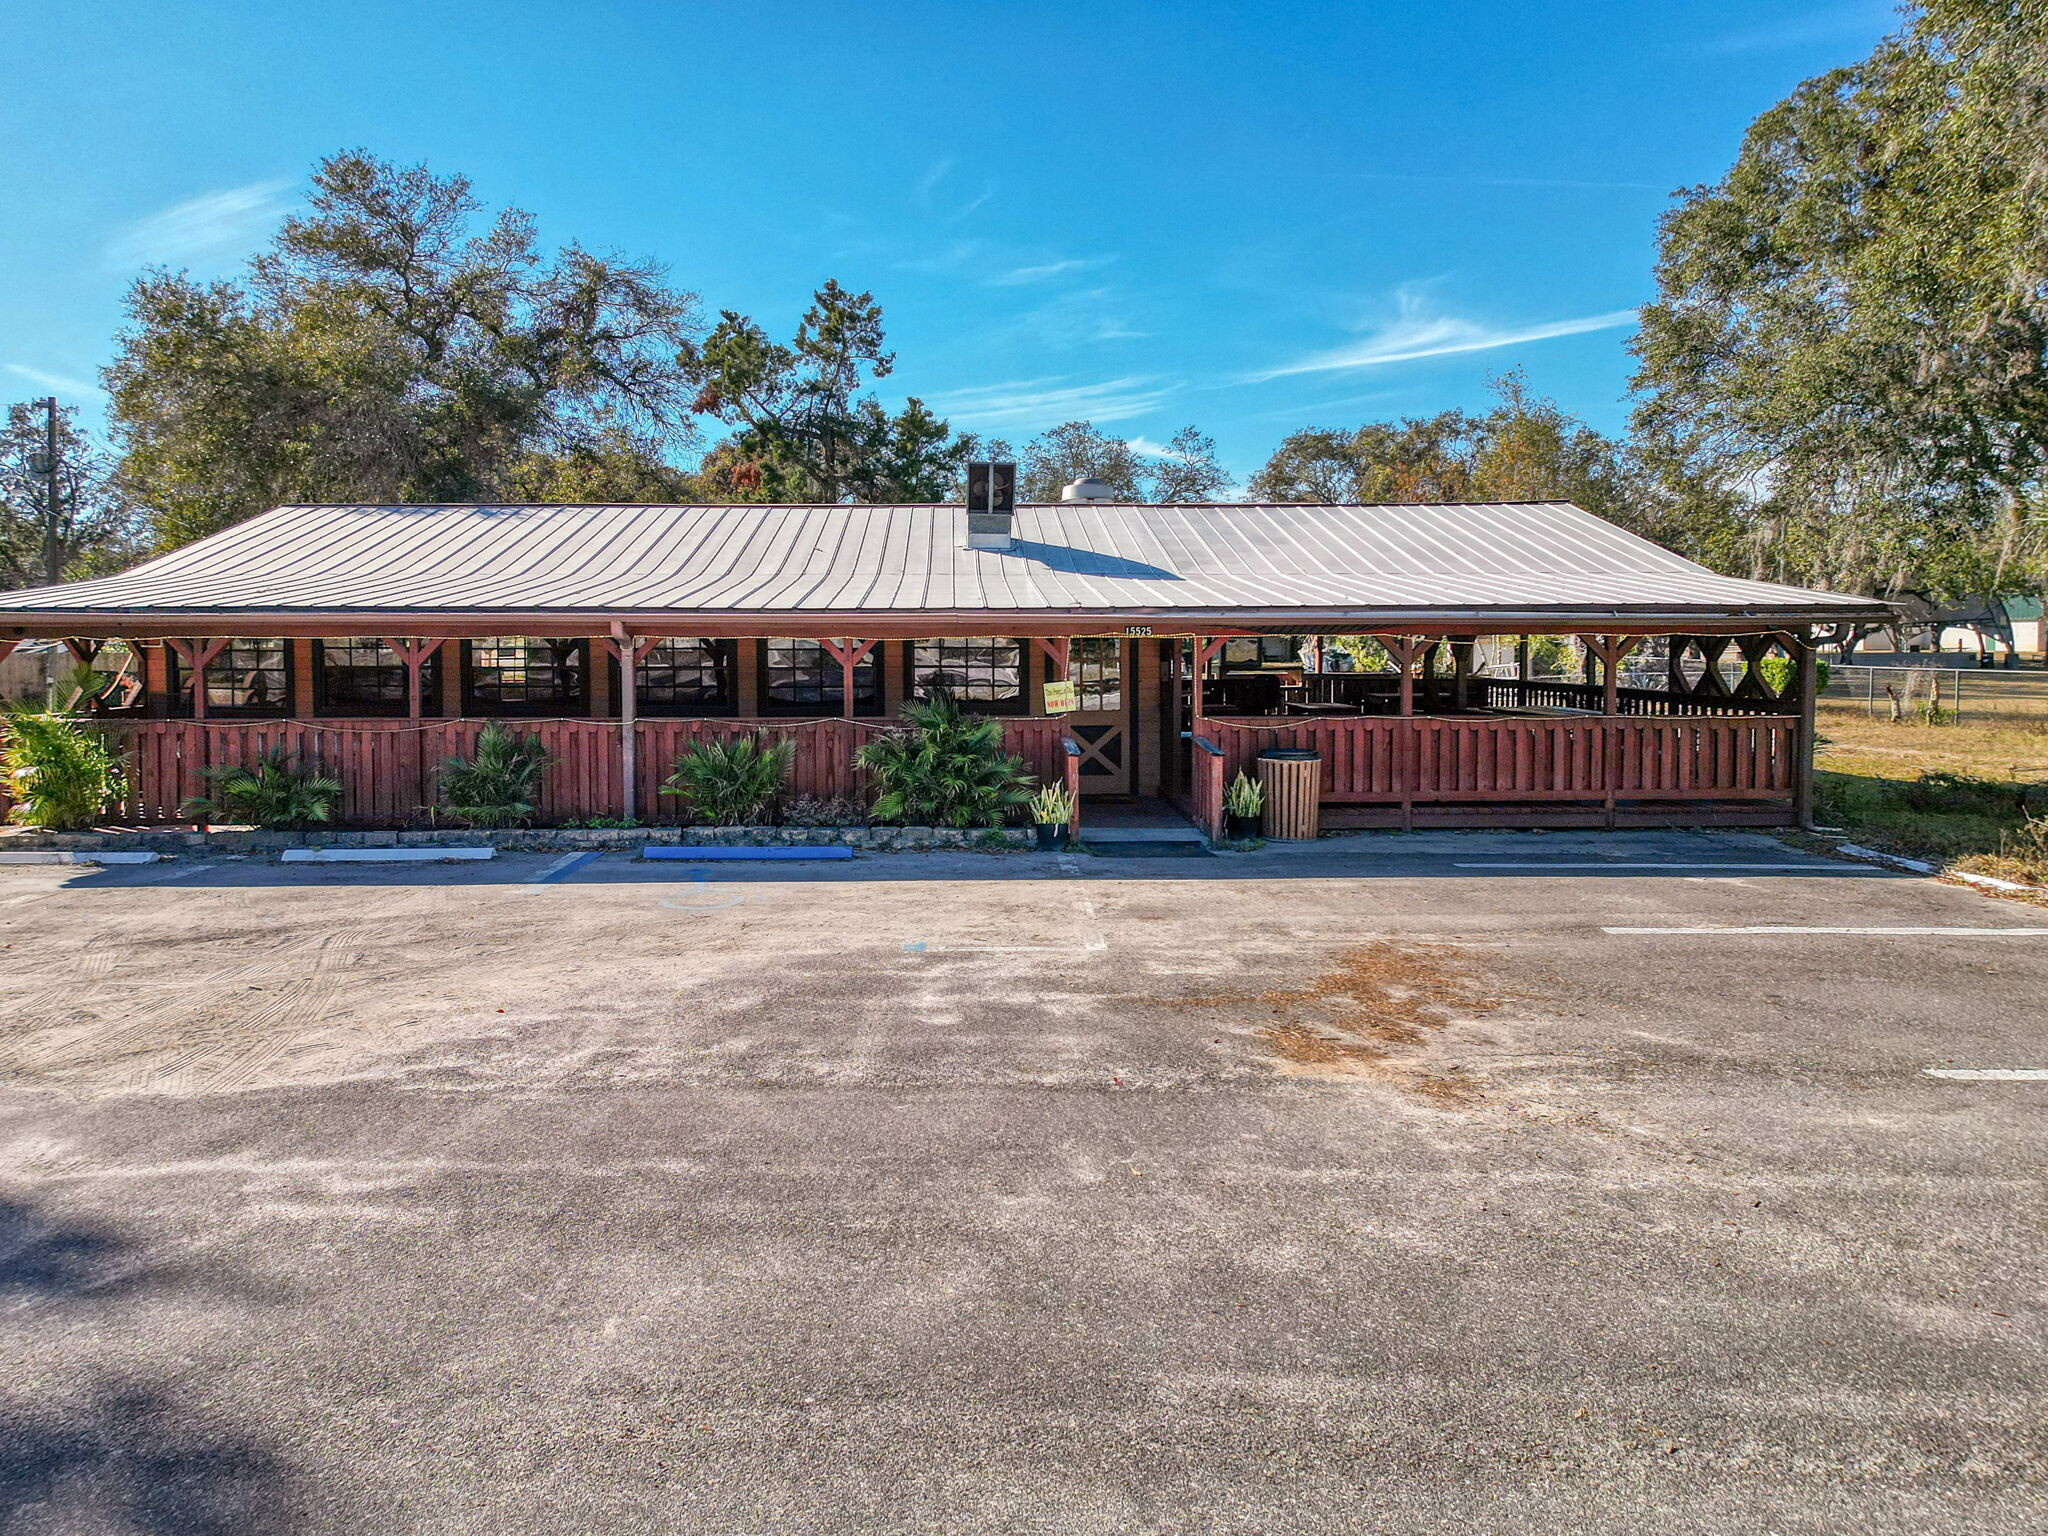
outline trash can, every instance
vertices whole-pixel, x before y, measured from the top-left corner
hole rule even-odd
[[[1259,778],[1263,791],[1263,836],[1273,840],[1314,840],[1319,832],[1320,758],[1314,750],[1295,748],[1274,748],[1261,752],[1257,761]]]

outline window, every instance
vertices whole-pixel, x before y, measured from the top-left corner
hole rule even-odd
[[[315,650],[315,709],[322,715],[406,715],[410,708],[408,673],[403,660],[380,639],[354,637],[319,640]],[[436,650],[421,664],[422,713],[440,713],[440,650]]]
[[[761,644],[761,708],[766,714],[840,714],[843,710],[843,675],[840,662],[820,642],[806,639],[768,639]],[[878,713],[880,709],[879,671],[873,649],[854,669],[855,713]]]
[[[586,714],[587,642],[577,639],[547,639],[524,637],[489,637],[465,642],[465,713],[509,715]]]
[[[284,716],[291,713],[289,643],[286,639],[240,638],[230,640],[203,668],[207,713]],[[170,656],[172,686],[182,708],[190,709],[189,674],[183,662],[171,651]]]
[[[1076,710],[1081,711],[1115,712],[1122,709],[1122,643],[1117,639],[1077,638],[1070,642],[1069,677],[1076,687]]]
[[[999,639],[963,638],[920,641],[913,644],[911,658],[911,693],[921,699],[940,687],[948,690],[963,703],[985,712],[1023,712],[1025,659],[1023,641]]]
[[[1295,636],[1274,635],[1227,639],[1220,654],[1220,672],[1256,670],[1299,665],[1299,640]]]
[[[735,704],[734,679],[735,641],[682,638],[661,641],[640,661],[636,673],[636,707],[642,712],[686,714],[731,712]]]

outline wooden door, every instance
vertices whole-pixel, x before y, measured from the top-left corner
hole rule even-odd
[[[1069,733],[1081,748],[1080,781],[1082,796],[1126,796],[1132,793],[1135,755],[1134,722],[1135,668],[1131,645],[1115,638],[1074,638],[1070,643],[1068,675],[1076,686],[1077,709],[1066,717]]]

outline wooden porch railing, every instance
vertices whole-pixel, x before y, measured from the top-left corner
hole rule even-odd
[[[108,722],[102,728],[126,751],[127,793],[114,810],[114,820],[131,824],[174,823],[185,800],[209,793],[208,768],[253,764],[267,752],[281,750],[308,768],[341,780],[343,824],[361,827],[402,827],[423,823],[435,802],[438,768],[447,757],[470,754],[488,721],[473,719],[418,721],[400,719],[211,721],[134,719]],[[764,734],[797,742],[788,796],[865,802],[868,795],[852,756],[860,743],[895,727],[880,721],[843,719],[643,718],[635,724],[638,764],[634,817],[652,825],[683,820],[681,802],[658,793],[676,758],[694,743]],[[621,727],[618,721],[578,719],[509,719],[497,722],[519,734],[539,737],[553,759],[543,790],[540,820],[557,823],[625,814]],[[1078,795],[1078,758],[1071,756],[1063,719],[1031,717],[1003,720],[1005,744],[1040,782],[1065,782]],[[9,804],[0,791],[0,817]]]
[[[1329,803],[1590,802],[1672,800],[1790,800],[1795,790],[1796,719],[1788,717],[1451,717],[1362,717],[1289,721],[1204,718],[1197,736],[1195,803],[1200,821],[1210,813],[1202,783],[1205,773],[1218,785],[1216,814],[1220,817],[1220,786],[1268,747],[1315,749],[1323,761],[1323,799]],[[1215,756],[1204,759],[1204,737],[1214,745]]]
[[[1485,679],[1474,679],[1474,687],[1483,686],[1485,706],[1494,709],[1579,709],[1601,714],[1605,705],[1602,685],[1555,680]],[[1786,706],[1774,701],[1736,697],[1696,698],[1655,689],[1617,688],[1617,710],[1623,716],[1723,716],[1731,714],[1778,715]]]
[[[1193,821],[1212,839],[1220,838],[1225,830],[1225,802],[1228,755],[1223,747],[1208,737],[1198,733],[1192,737],[1192,781]],[[1256,750],[1265,750],[1263,744]]]

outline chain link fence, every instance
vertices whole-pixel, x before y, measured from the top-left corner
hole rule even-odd
[[[1974,690],[1965,687],[1966,671],[1959,669],[1900,665],[1866,666],[1830,662],[1828,684],[1821,692],[1822,699],[1862,704],[1869,718],[1945,723],[1962,721],[1968,711],[1982,707],[1982,685]]]

